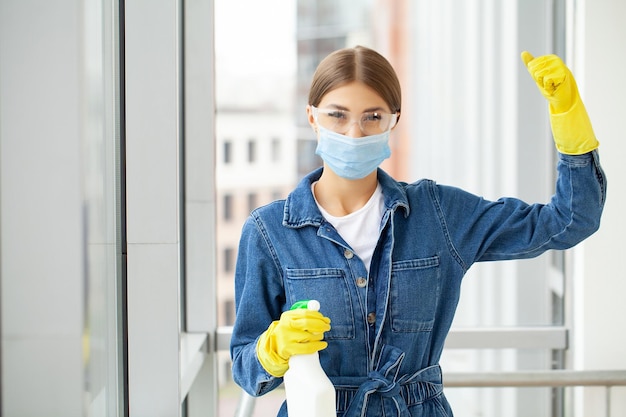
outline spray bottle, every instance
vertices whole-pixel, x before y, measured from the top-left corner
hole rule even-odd
[[[288,413],[290,417],[336,417],[335,392],[334,386],[325,373],[320,364],[318,351],[311,354],[294,355],[289,358],[289,368],[284,375],[284,381]],[[308,301],[300,301],[294,304],[290,309],[305,308],[319,312],[320,304],[316,299]]]

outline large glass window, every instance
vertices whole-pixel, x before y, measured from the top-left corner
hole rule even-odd
[[[519,60],[520,47],[539,54],[552,52],[564,32],[561,0],[548,7],[542,2],[519,2],[514,6],[484,1],[465,3],[448,0],[435,3],[427,1],[349,1],[305,0],[259,4],[253,0],[233,3],[226,0],[216,0],[217,147],[222,149],[227,142],[251,156],[249,137],[258,138],[259,154],[280,125],[289,136],[271,139],[272,156],[276,154],[277,144],[289,144],[280,148],[281,160],[272,157],[273,165],[264,166],[261,158],[256,159],[260,169],[217,163],[217,195],[247,195],[257,191],[257,205],[262,205],[279,196],[284,197],[302,176],[321,165],[315,153],[316,140],[304,114],[311,77],[319,61],[334,49],[361,44],[378,50],[394,64],[403,88],[402,119],[392,135],[392,156],[382,167],[398,180],[413,181],[426,177],[493,199],[506,195],[520,197],[528,201],[547,201],[553,190],[552,177],[555,156],[542,103]],[[455,325],[455,329],[522,326],[563,326],[564,255],[557,253],[536,260],[475,265],[466,276]],[[524,369],[549,369],[563,366],[561,352],[547,349],[454,349],[447,349],[442,360],[446,372]],[[447,392],[453,406],[464,404],[487,415],[519,415],[529,401],[536,405],[533,416],[546,416],[559,408],[550,389],[496,391],[455,389]],[[239,228],[218,224],[217,247],[236,247],[237,237],[248,211],[239,209],[230,222]],[[228,376],[221,381],[220,414],[226,416],[240,393]],[[272,415],[284,395],[280,389],[257,400],[255,415]],[[223,298],[217,302],[232,307],[232,273],[219,281]],[[514,122],[520,119],[534,121],[526,126]],[[274,172],[272,166],[278,167],[281,175],[260,175]],[[252,20],[239,13],[244,8]]]
[[[86,237],[85,326],[83,340],[83,349],[86,379],[85,396],[89,416],[124,416],[124,334],[122,304],[124,299],[123,294],[124,239],[121,221],[123,208],[121,182],[121,149],[119,31],[119,15],[117,3],[111,0],[85,2],[83,47],[86,79],[84,89],[83,147]]]
[[[84,53],[87,78],[85,82],[85,110],[83,144],[86,233],[87,267],[85,293],[85,333],[83,339],[86,381],[85,390],[89,415],[123,416],[124,401],[123,384],[124,377],[123,284],[123,235],[121,222],[122,214],[121,166],[120,107],[119,15],[117,3],[109,0],[85,3],[84,14],[85,24]]]

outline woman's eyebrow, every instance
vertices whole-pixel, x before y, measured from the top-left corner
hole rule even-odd
[[[364,110],[364,112],[387,112],[387,110],[379,106],[378,107],[374,107],[370,108]]]
[[[378,106],[374,107],[368,108],[362,111],[365,113],[366,112],[386,112],[387,110],[382,107]],[[337,104],[330,104],[324,107],[326,108],[330,108],[345,111],[350,111],[347,107]]]
[[[346,111],[349,111],[347,107],[336,104],[330,104],[327,106],[325,106],[325,108],[329,108]]]

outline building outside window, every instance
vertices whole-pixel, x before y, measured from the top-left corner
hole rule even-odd
[[[528,40],[528,49],[542,49],[537,44],[554,43],[554,50],[563,52],[558,32],[563,0],[558,0],[550,11],[542,4],[519,3],[520,12],[494,3],[460,4],[447,0],[436,4],[423,1],[356,1],[298,0],[293,10],[278,9],[286,13],[263,39],[260,26],[254,39],[243,34],[241,44],[247,51],[262,50],[262,45],[282,42],[280,53],[257,57],[254,68],[246,65],[244,70],[226,69],[226,62],[236,63],[238,30],[219,23],[241,18],[236,9],[218,1],[223,17],[217,16],[217,82],[225,92],[218,96],[218,138],[234,138],[247,153],[248,167],[218,167],[218,189],[248,196],[248,209],[252,209],[251,190],[258,192],[258,206],[286,196],[300,178],[322,164],[315,154],[316,139],[305,114],[309,84],[316,66],[328,53],[343,47],[362,45],[377,49],[391,61],[399,75],[403,89],[402,120],[391,136],[392,157],[381,166],[398,180],[415,181],[426,177],[495,199],[508,194],[532,201],[543,201],[551,196],[554,156],[547,134],[501,120],[519,120],[517,90],[508,85],[502,71],[519,74],[519,54],[507,52],[519,47],[516,38]],[[563,326],[565,265],[551,262],[548,256],[534,260],[475,265],[467,275],[454,326],[459,329],[507,326]],[[452,406],[489,417],[504,415],[523,417],[530,409],[533,417],[561,416],[563,406],[562,390],[557,388],[503,389],[447,389]],[[563,368],[563,352],[546,349],[446,349],[441,361],[446,371],[488,371]],[[285,396],[280,389],[256,400],[256,415],[273,415]],[[532,138],[524,144],[541,159],[540,165],[518,164],[517,155],[505,151],[518,147],[518,137]],[[257,154],[256,146],[265,146],[265,141],[251,138],[270,138],[269,162],[281,168],[274,172]],[[533,106],[519,110],[541,127],[545,123],[543,110]],[[220,406],[230,411],[232,381],[228,377],[224,382]],[[218,246],[223,240],[236,243],[239,229],[224,228],[218,231]],[[542,32],[529,33],[524,18],[541,15]],[[242,225],[248,213],[241,211],[232,223]],[[278,126],[289,126],[289,135],[275,135]],[[225,303],[233,294],[224,287]],[[493,83],[484,83],[485,74],[492,75]],[[246,21],[246,27],[253,28],[256,22]],[[433,77],[447,81],[433,84]],[[465,73],[458,68],[476,69]],[[253,0],[246,6],[255,9]],[[229,278],[220,281],[226,286]]]
[[[281,140],[278,138],[272,138],[271,141],[271,161],[275,163],[280,162],[281,158]]]
[[[226,139],[223,143],[223,160],[224,164],[228,164],[232,162],[232,141]]]
[[[254,209],[258,207],[258,194],[253,192],[248,194],[247,198],[248,204],[248,212],[250,212],[254,210]]]
[[[248,162],[251,163],[255,163],[257,160],[257,154],[256,156],[257,150],[257,143],[255,139],[250,139],[247,144],[247,148]]]
[[[232,220],[234,215],[233,210],[234,212],[234,206],[233,202],[234,200],[234,196],[230,194],[224,194],[223,197],[223,203],[222,208],[223,206],[222,218],[226,221]]]

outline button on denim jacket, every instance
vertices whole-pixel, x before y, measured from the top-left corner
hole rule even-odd
[[[331,330],[324,335],[329,347],[319,352],[321,364],[336,388],[338,417],[367,416],[453,416],[443,393],[439,358],[457,306],[462,278],[474,262],[529,258],[537,256],[549,249],[568,249],[598,230],[605,199],[606,181],[596,151],[582,155],[559,155],[556,191],[549,204],[527,204],[515,197],[489,201],[459,189],[424,180],[409,184],[396,181],[379,169],[378,180],[382,187],[385,207],[380,224],[380,235],[373,257],[369,277],[364,264],[320,213],[311,192],[311,183],[319,179],[322,170],[318,169],[305,177],[288,197],[253,211],[242,230],[235,276],[236,305],[237,313],[231,343],[234,380],[250,394],[258,397],[277,387],[283,380],[267,373],[260,364],[255,353],[258,336],[297,300],[319,299],[322,313],[331,319]],[[287,416],[284,403],[278,416]]]

